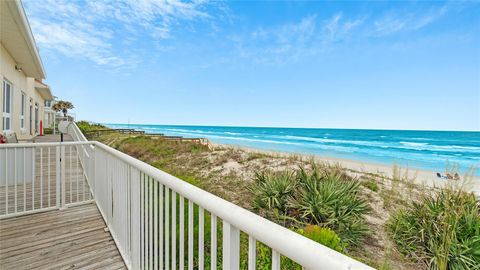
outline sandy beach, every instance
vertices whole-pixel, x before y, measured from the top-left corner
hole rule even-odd
[[[304,159],[309,159],[313,158],[317,161],[330,163],[333,164],[338,164],[356,174],[374,174],[389,178],[394,174],[395,163],[390,166],[382,164],[378,164],[370,162],[366,162],[325,156],[314,155],[310,155],[299,153],[290,153],[278,151],[271,151],[239,146],[226,145],[222,144],[213,144],[217,147],[232,147],[250,152],[262,153],[271,155],[290,156],[296,155]],[[407,174],[409,179],[414,180],[416,184],[432,187],[442,187],[449,184],[462,186],[463,190],[472,191],[480,198],[480,176],[462,175],[460,180],[452,180],[440,178],[437,177],[437,172],[433,171],[409,167],[400,167],[402,176]],[[440,173],[445,174],[442,170]]]

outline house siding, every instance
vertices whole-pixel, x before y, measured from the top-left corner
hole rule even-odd
[[[0,103],[1,109],[0,113],[3,116],[3,81],[6,80],[12,84],[12,89],[11,130],[15,132],[19,140],[28,140],[39,134],[40,130],[36,133],[33,125],[32,128],[33,134],[30,133],[30,124],[35,125],[35,104],[38,103],[38,123],[44,122],[44,100],[35,88],[35,83],[34,78],[28,77],[21,71],[15,70],[16,61],[12,56],[5,48],[1,42],[0,44],[0,77],[2,81],[2,88],[0,94]],[[25,128],[21,128],[21,98],[22,92],[26,94],[25,121]],[[3,126],[3,117],[0,118],[0,130]],[[32,118],[30,118],[30,106],[32,106]]]

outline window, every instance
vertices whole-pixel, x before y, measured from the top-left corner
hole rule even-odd
[[[26,102],[26,97],[25,93],[22,92],[21,101],[21,113],[20,117],[21,127],[23,130],[25,127],[25,120]]]
[[[12,101],[12,84],[5,80],[3,82],[3,107],[2,111],[3,125],[2,130],[6,131],[11,129],[11,121]]]

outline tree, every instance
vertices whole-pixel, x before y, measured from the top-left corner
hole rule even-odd
[[[62,111],[62,112],[66,118],[67,114],[67,113],[69,109],[73,109],[74,107],[74,106],[71,102],[67,101],[59,100],[52,106],[52,109],[57,112]]]

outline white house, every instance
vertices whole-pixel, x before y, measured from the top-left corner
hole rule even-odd
[[[6,131],[15,131],[19,140],[28,140],[41,133],[40,129],[44,126],[44,111],[45,101],[53,99],[51,88],[42,81],[46,75],[39,52],[32,34],[22,3],[17,0],[11,1],[0,1],[0,73],[1,87],[0,102],[1,106],[0,131],[2,134]]]

